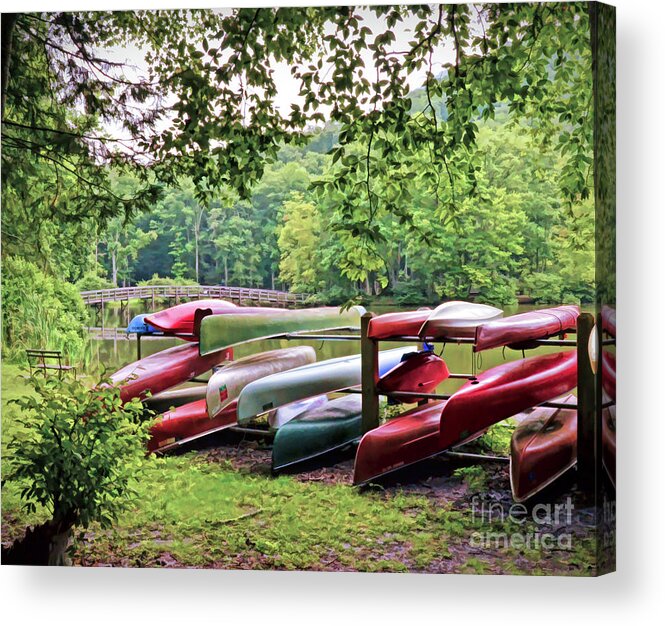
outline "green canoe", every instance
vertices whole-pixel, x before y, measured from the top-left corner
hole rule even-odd
[[[331,330],[341,328],[359,328],[361,315],[365,312],[363,307],[355,306],[345,311],[335,307],[327,307],[282,311],[278,315],[263,313],[211,315],[205,317],[201,320],[199,349],[202,356],[216,352],[226,347],[249,341],[274,337],[290,332]]]
[[[348,445],[360,439],[362,435],[362,401],[360,395],[347,395],[327,402],[324,406],[315,408],[299,416],[282,426],[277,432],[273,443],[272,458],[272,471],[276,472],[298,463],[303,462]]]

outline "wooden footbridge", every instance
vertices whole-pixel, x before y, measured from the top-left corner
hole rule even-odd
[[[131,300],[137,299],[144,300],[152,300],[153,310],[156,300],[167,300],[177,304],[181,302],[199,299],[220,299],[229,300],[238,304],[248,304],[288,308],[302,306],[307,298],[306,294],[298,294],[274,290],[226,286],[166,286],[141,286],[95,290],[81,292],[81,296],[86,304],[103,308],[105,303],[118,302],[125,305]]]

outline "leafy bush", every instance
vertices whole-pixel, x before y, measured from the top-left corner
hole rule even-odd
[[[112,282],[95,272],[88,272],[76,282],[76,286],[79,291],[89,291],[113,288],[114,286]]]
[[[398,304],[403,305],[423,305],[431,303],[432,297],[428,294],[426,285],[423,281],[415,279],[409,280],[401,280],[395,283],[392,289],[392,292]]]
[[[503,306],[517,303],[516,292],[516,285],[515,280],[503,278],[504,279],[481,288],[476,299],[478,302],[498,306]]]
[[[88,342],[87,329],[88,312],[77,288],[73,285],[57,279],[41,271],[35,264],[18,257],[8,257],[3,261],[2,284],[2,334],[5,350],[10,359],[22,358],[22,352],[27,348],[38,348],[60,350],[72,361],[80,361],[83,357]]]
[[[193,280],[185,278],[179,278],[161,277],[156,273],[149,279],[137,282],[139,286],[194,286],[198,284]]]
[[[536,304],[559,304],[563,302],[563,291],[564,287],[563,280],[559,275],[548,273],[532,273],[525,281],[524,292],[534,298]]]
[[[140,419],[144,408],[139,400],[121,404],[119,388],[102,383],[91,389],[74,377],[47,377],[37,374],[30,379],[35,393],[9,401],[19,406],[21,417],[17,420],[24,429],[13,436],[8,444],[10,469],[5,478],[22,484],[21,496],[28,512],[34,512],[38,506],[46,509],[52,518],[39,529],[43,532],[25,535],[29,539],[48,536],[49,542],[39,541],[40,554],[23,557],[25,562],[61,563],[68,544],[71,529],[76,526],[86,527],[92,522],[99,522],[102,527],[110,527],[126,504],[133,491],[132,482],[144,459],[149,423]],[[48,555],[44,555],[44,545],[48,546]]]

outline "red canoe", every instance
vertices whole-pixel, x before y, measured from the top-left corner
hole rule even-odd
[[[213,419],[209,417],[205,398],[175,408],[159,417],[150,430],[151,438],[148,444],[149,451],[157,451],[164,452],[172,448],[201,437],[227,428],[237,423],[237,400],[229,405]]]
[[[447,401],[437,401],[421,407],[417,407],[367,433],[362,437],[356,453],[353,484],[363,484],[390,472],[417,462],[439,453],[438,437],[441,412]]]
[[[511,489],[516,502],[522,502],[533,496],[549,485],[575,465],[577,457],[577,408],[561,409],[539,407],[526,419],[519,424],[513,433],[511,441],[510,468]],[[557,401],[562,403],[576,405],[576,397],[571,394]]]
[[[424,309],[416,311],[388,313],[375,317],[370,320],[368,331],[368,337],[375,339],[382,339],[397,336],[417,336],[422,326],[432,313],[431,309]]]
[[[516,347],[527,347],[530,341],[541,339],[576,329],[576,322],[580,312],[579,307],[574,305],[567,305],[554,308],[536,310],[512,316],[483,324],[476,328],[474,351],[478,352],[487,349],[516,344]]]
[[[534,406],[570,391],[577,385],[577,356],[575,350],[508,362],[486,371],[460,388],[449,400],[441,416],[439,444],[441,450],[467,442],[476,437],[493,424]]]
[[[232,303],[227,301],[214,299],[204,299],[183,303],[149,315],[145,317],[145,322],[166,333],[192,335],[194,330],[194,320],[196,311],[200,309],[210,309],[213,314],[220,314],[226,312],[232,312],[237,313],[239,307]]]
[[[430,351],[423,351],[405,355],[404,360],[381,377],[377,386],[380,393],[403,391],[404,392],[414,392],[433,393],[438,385],[449,377],[449,371],[443,359]],[[407,403],[418,403],[422,398],[406,396],[390,396],[393,401]]]
[[[135,397],[144,398],[149,390],[154,395],[191,379],[209,370],[214,366],[232,358],[232,350],[224,350],[205,356],[200,356],[198,343],[191,343],[176,346],[159,352],[134,362],[120,369],[110,376],[111,383],[121,385],[121,400],[125,402]]]
[[[464,385],[447,401],[417,408],[365,434],[358,447],[354,470],[354,484],[365,483],[387,473],[437,454],[451,447],[471,440],[495,423],[571,390],[576,384],[576,351],[570,351],[506,363],[486,371]]]

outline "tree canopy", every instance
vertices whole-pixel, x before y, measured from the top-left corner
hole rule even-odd
[[[83,216],[105,221],[116,214],[130,216],[154,206],[164,185],[175,185],[182,175],[192,179],[198,201],[208,201],[220,188],[228,187],[245,200],[284,145],[305,143],[317,126],[327,121],[338,128],[337,142],[331,147],[332,167],[317,182],[321,201],[333,201],[342,211],[335,227],[374,252],[383,240],[381,214],[393,215],[424,240],[429,235],[413,217],[412,179],[435,200],[432,210],[438,220],[455,219],[465,199],[482,192],[478,177],[480,154],[477,145],[479,123],[505,107],[511,120],[561,152],[563,158],[557,183],[570,206],[588,197],[591,177],[591,56],[587,5],[580,3],[526,4],[431,5],[159,11],[47,13],[3,15],[2,83],[3,247],[8,253],[27,246],[40,254],[49,222],[78,224]],[[287,66],[298,87],[287,112],[280,105],[279,66]],[[141,183],[130,196],[113,190],[110,170],[129,172]],[[134,47],[143,58],[140,65],[129,65],[112,54],[119,47]],[[349,275],[365,271],[350,260]],[[421,87],[419,98],[413,98],[413,87]]]

